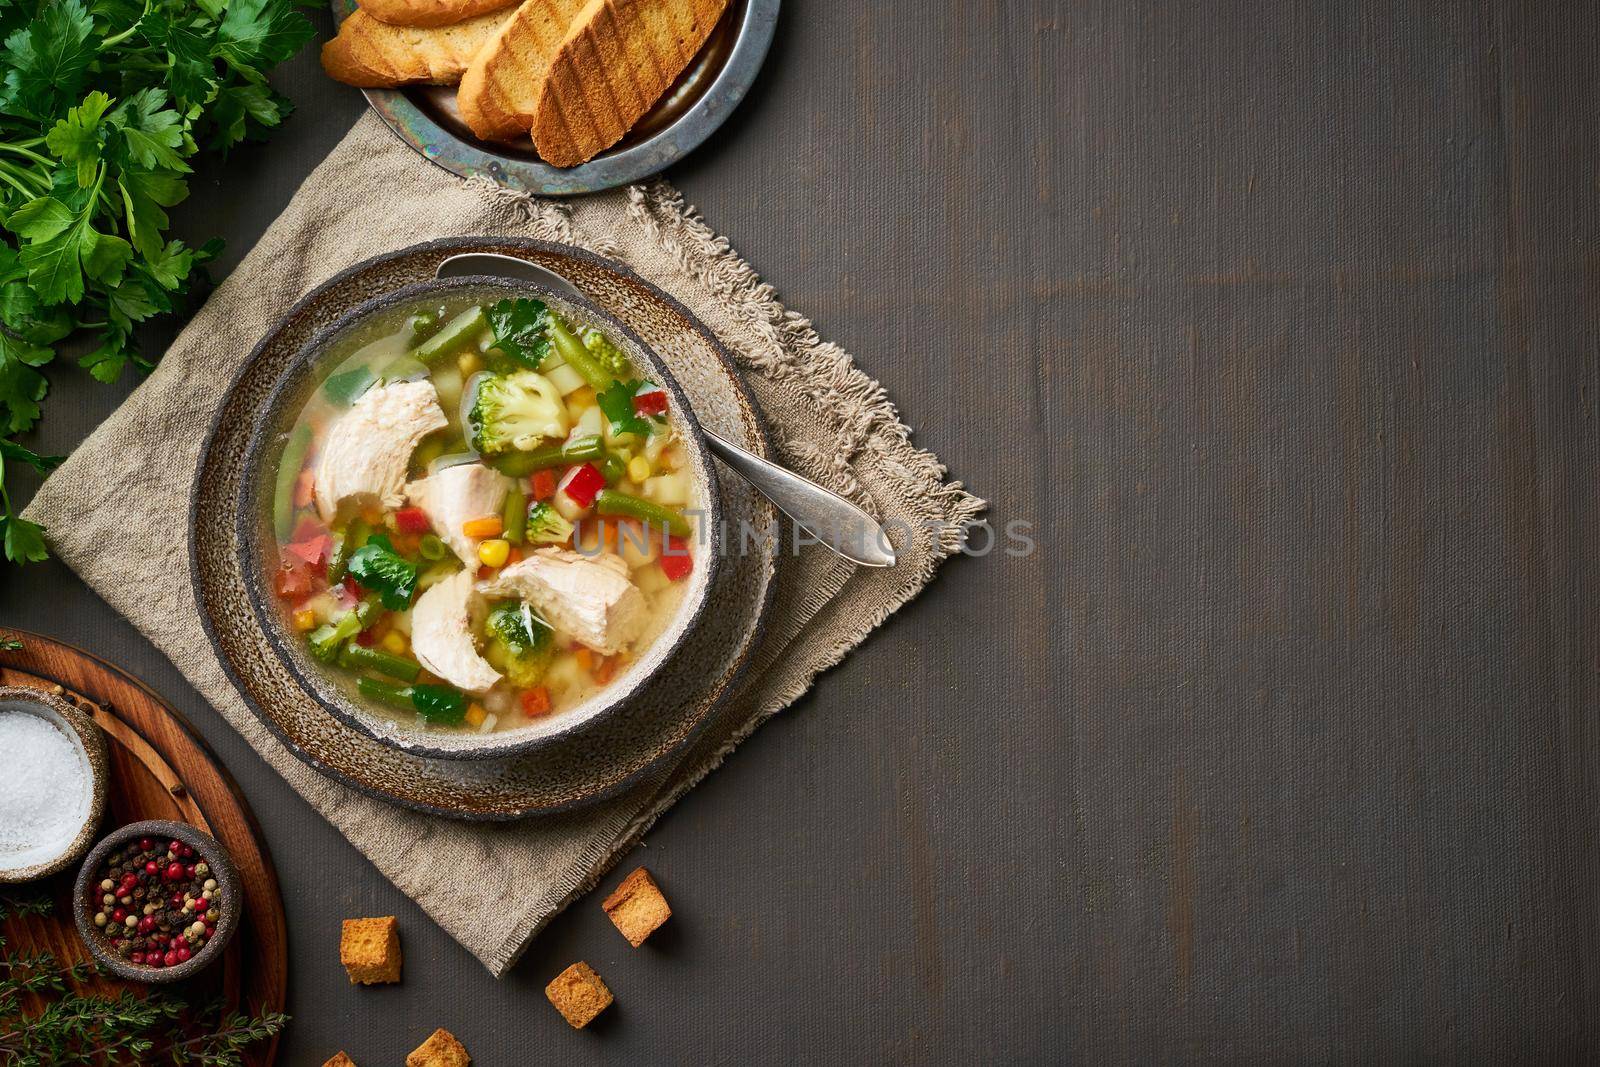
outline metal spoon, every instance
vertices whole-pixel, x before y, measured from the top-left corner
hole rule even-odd
[[[832,491],[740,447],[701,426],[714,454],[819,542],[842,557],[863,566],[888,567],[896,564],[896,556],[881,526],[859,506]],[[551,270],[516,257],[492,253],[465,253],[447,257],[437,268],[435,277],[500,276],[541,284],[581,298],[582,294],[565,278]]]

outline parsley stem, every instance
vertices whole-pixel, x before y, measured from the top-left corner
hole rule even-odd
[[[57,165],[57,161],[33,151],[29,150],[25,143],[6,143],[0,142],[0,151],[9,151],[26,157],[32,160],[53,168]]]
[[[38,195],[39,191],[24,184],[20,181],[6,168],[0,166],[0,179],[8,183],[21,192],[26,197],[31,200]]]
[[[135,22],[122,32],[104,38],[98,46],[99,51],[103,52],[116,47],[133,35],[139,27],[139,20],[135,20]],[[144,8],[141,18],[150,11],[148,2]]]

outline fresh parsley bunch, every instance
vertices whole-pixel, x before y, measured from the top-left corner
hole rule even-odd
[[[40,369],[56,357],[56,345],[71,337],[89,349],[78,363],[99,381],[114,382],[128,364],[149,370],[132,337],[134,324],[179,308],[198,266],[216,254],[220,241],[193,248],[167,238],[168,210],[186,199],[190,160],[202,151],[224,152],[242,140],[259,138],[284,121],[292,105],[267,84],[267,71],[299,50],[315,34],[309,19],[286,0],[0,0],[0,215],[5,231],[0,246],[0,434],[27,432],[37,422],[48,383]],[[17,563],[46,558],[39,528],[18,518],[6,494],[0,465],[0,520],[5,557]],[[46,470],[57,461],[5,441],[0,456]]]

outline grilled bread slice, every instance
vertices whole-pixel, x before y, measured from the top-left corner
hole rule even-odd
[[[386,23],[403,26],[435,27],[453,24],[510,6],[518,0],[358,0],[360,8],[373,18]]]
[[[551,62],[535,101],[530,134],[541,157],[553,166],[566,167],[583,163],[617,142],[676,80],[705,42],[727,5],[727,0],[589,0]]]
[[[359,87],[385,88],[414,84],[452,85],[459,81],[472,58],[513,13],[507,8],[450,25],[433,28],[391,25],[377,20],[359,8],[343,21],[336,36],[324,44],[321,57],[325,71],[336,80]]]
[[[462,118],[478,137],[490,140],[526,139],[532,122],[534,103],[549,64],[586,0],[526,0],[475,58],[462,77],[457,99]]]

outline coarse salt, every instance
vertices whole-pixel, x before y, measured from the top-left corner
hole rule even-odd
[[[77,739],[40,715],[0,707],[0,752],[5,753],[5,770],[0,775],[0,866],[15,869],[47,862],[66,852],[87,820],[92,802],[91,772],[88,759]]]

